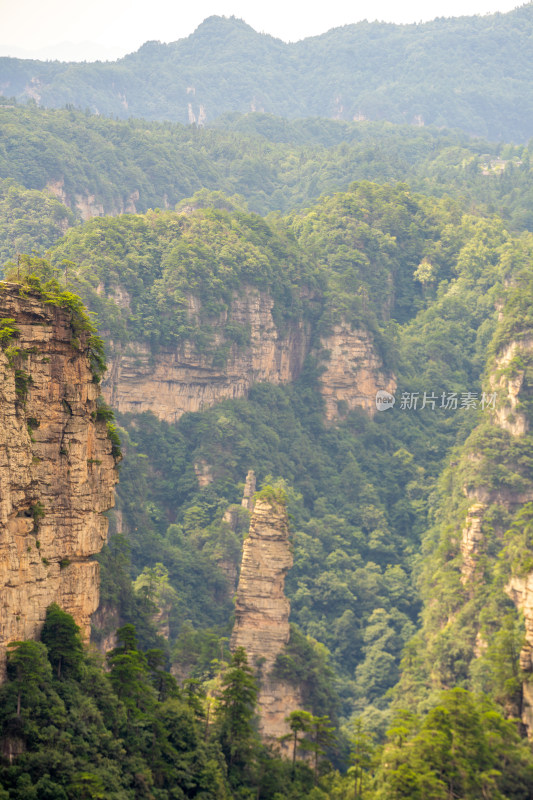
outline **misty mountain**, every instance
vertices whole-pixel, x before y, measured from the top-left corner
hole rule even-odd
[[[242,20],[213,16],[205,20],[191,36],[173,43],[146,42],[138,51],[114,62],[79,63],[45,62],[12,58],[0,58],[0,86],[5,96],[32,100],[46,107],[72,106],[107,115],[208,124],[223,113],[261,111],[291,118],[314,116],[346,120],[387,120],[393,122],[459,128],[475,136],[525,142],[533,135],[532,61],[533,3],[529,3],[507,14],[440,19],[424,24],[399,25],[366,21],[333,29],[322,35],[289,44],[255,31]]]

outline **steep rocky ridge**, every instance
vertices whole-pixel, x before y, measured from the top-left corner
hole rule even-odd
[[[192,342],[184,341],[173,349],[164,347],[154,354],[146,343],[133,342],[122,348],[114,346],[104,387],[104,393],[109,403],[120,413],[150,411],[163,420],[174,423],[185,413],[205,409],[224,399],[246,397],[251,387],[257,382],[289,383],[299,378],[307,355],[320,352],[324,360],[321,378],[321,391],[325,401],[327,421],[332,421],[352,409],[361,407],[371,414],[375,411],[375,396],[378,389],[395,390],[394,378],[386,374],[370,333],[360,329],[353,330],[343,319],[314,347],[311,323],[302,318],[288,321],[281,329],[275,324],[272,313],[274,301],[270,294],[246,285],[239,293],[234,295],[230,309],[214,321],[211,351],[227,347],[227,360],[222,366],[214,365],[212,353],[199,353]],[[248,343],[239,345],[226,341],[224,327],[229,320],[249,332]],[[196,298],[189,298],[190,313],[198,318],[202,307]],[[126,302],[121,294],[116,300],[117,304]]]
[[[285,718],[291,711],[302,708],[302,699],[299,691],[292,685],[271,675],[277,657],[289,640],[290,633],[289,622],[290,604],[284,593],[285,577],[293,562],[289,539],[288,519],[284,504],[268,499],[257,499],[253,510],[248,537],[244,540],[242,563],[235,608],[235,623],[231,639],[231,648],[243,647],[259,678],[260,688],[258,697],[259,731],[265,741],[276,744],[278,738],[289,731]]]
[[[525,402],[531,394],[532,384],[529,366],[533,352],[533,339],[527,335],[504,344],[492,362],[488,385],[497,398],[491,417],[493,424],[504,433],[503,445],[504,457],[503,463],[520,477],[511,486],[498,483],[494,485],[480,479],[483,469],[470,485],[464,487],[464,493],[471,503],[467,510],[460,543],[460,559],[461,581],[469,598],[475,603],[479,601],[485,582],[494,580],[491,569],[487,572],[487,559],[493,557],[495,546],[499,551],[510,541],[505,529],[526,504],[533,501],[533,477],[512,459],[511,450],[515,442],[524,442],[529,433],[530,424]],[[522,695],[514,705],[510,702],[508,710],[512,715],[520,715],[529,736],[533,736],[533,692],[527,676],[533,672],[533,572],[515,574],[514,567],[505,587],[505,592],[524,615],[525,627],[525,641],[520,654],[520,667],[526,677],[522,687]],[[487,455],[473,451],[469,457],[474,475],[480,464],[487,463]],[[479,627],[473,655],[478,656],[488,647]]]
[[[35,291],[19,291],[18,285],[0,284],[0,319],[15,319],[19,333],[0,354],[0,677],[4,671],[6,646],[9,642],[36,637],[43,623],[47,606],[54,601],[74,616],[86,639],[89,635],[91,614],[97,609],[99,596],[98,564],[89,559],[105,544],[108,523],[102,513],[113,505],[117,473],[105,422],[96,418],[99,385],[94,382],[87,353],[87,335],[82,332],[74,342],[70,311],[43,302]]]
[[[505,345],[495,358],[489,377],[489,387],[497,399],[491,414],[492,421],[496,426],[510,435],[510,441],[521,439],[529,433],[530,423],[523,407],[523,401],[531,391],[531,376],[528,377],[526,365],[533,353],[533,339],[529,336]],[[465,495],[471,500],[475,501],[468,510],[462,535],[461,548],[463,581],[468,582],[474,575],[478,553],[483,552],[483,520],[489,506],[496,503],[510,512],[514,512],[521,506],[533,499],[533,483],[530,476],[513,489],[483,485],[478,481],[464,489]],[[475,461],[481,460],[482,456],[474,453],[469,457]]]
[[[503,429],[509,431],[513,437],[524,437],[530,433],[530,420],[524,409],[524,401],[533,394],[533,376],[531,368],[533,361],[533,338],[529,335],[518,341],[514,341],[504,349],[499,360],[500,369],[495,382],[505,390],[506,402],[497,414],[498,422]],[[524,616],[525,628],[525,640],[520,653],[520,667],[526,677],[522,686],[522,720],[527,729],[529,737],[533,739],[533,686],[530,679],[533,674],[533,572],[529,571],[525,574],[513,574],[504,589]],[[533,476],[529,476],[532,481],[520,497],[515,497],[513,501],[523,504],[533,501]]]

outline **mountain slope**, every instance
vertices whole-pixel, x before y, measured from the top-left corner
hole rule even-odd
[[[124,118],[130,116],[204,124],[229,111],[264,111],[288,117],[317,116],[341,119],[383,119],[414,124],[432,124],[461,128],[471,134],[515,141],[527,141],[533,133],[533,99],[529,90],[533,69],[530,57],[533,26],[533,7],[531,3],[506,14],[443,19],[419,25],[398,25],[364,22],[335,29],[290,45],[255,31],[241,20],[213,16],[204,21],[191,36],[173,43],[146,42],[138,51],[115,62],[86,64],[36,61],[8,58],[0,59],[0,85],[6,97],[30,98],[45,106],[60,107],[66,104]]]

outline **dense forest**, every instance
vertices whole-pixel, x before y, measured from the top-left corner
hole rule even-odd
[[[530,139],[533,111],[530,98],[532,3],[505,14],[435,20],[425,24],[397,25],[366,21],[331,30],[324,34],[290,44],[256,32],[240,19],[213,16],[203,22],[191,36],[173,43],[147,42],[136,52],[114,62],[88,64],[28,61],[12,58],[0,58],[0,82],[7,97],[29,98],[47,107],[71,106],[106,115],[210,124],[223,113],[260,111],[290,118],[313,117],[382,120],[398,123],[434,125],[461,129],[469,134],[522,143]]]
[[[395,126],[384,123],[349,123],[316,119],[289,121],[261,114],[227,116],[209,129],[166,123],[150,123],[139,120],[119,121],[69,110],[49,111],[32,107],[14,107],[7,103],[0,106],[0,201],[3,211],[0,221],[0,254],[4,260],[18,252],[45,251],[70,225],[92,216],[144,212],[151,208],[173,209],[176,204],[205,189],[238,196],[255,213],[284,212],[307,205],[322,194],[345,188],[356,179],[382,182],[407,181],[411,188],[432,196],[450,195],[488,212],[497,211],[513,229],[533,229],[532,169],[528,147],[491,143],[443,130]]]
[[[0,800],[100,798],[322,800],[450,800],[527,800],[533,793],[532,623],[527,597],[533,561],[533,352],[533,189],[528,140],[532,127],[527,102],[515,100],[528,79],[531,3],[511,13],[406,26],[360,23],[290,46],[254,32],[239,20],[211,17],[188,39],[169,45],[150,43],[115,64],[69,65],[0,59],[18,99],[30,79],[39,73],[42,106],[70,106],[52,110],[5,99],[0,106],[0,259],[6,279],[39,288],[43,298],[79,295],[97,321],[110,368],[102,384],[110,403],[121,358],[134,369],[154,370],[166,358],[189,358],[220,377],[232,359],[247,359],[253,333],[236,299],[268,297],[272,338],[305,330],[308,344],[301,368],[292,380],[256,381],[244,392],[168,421],[152,412],[118,412],[102,401],[97,413],[120,433],[122,461],[108,543],[99,555],[102,603],[93,620],[92,650],[83,646],[75,621],[55,604],[49,607],[40,641],[13,642],[0,695]],[[285,589],[291,605],[289,641],[276,661],[275,674],[301,688],[305,708],[289,715],[292,760],[261,743],[254,714],[261,679],[242,650],[230,651],[235,585],[251,515],[241,504],[244,478],[253,469],[262,497],[276,497],[288,507],[293,560]],[[395,405],[382,414],[337,398],[329,417],[323,387],[334,356],[329,344],[340,331],[359,337],[394,387]],[[170,101],[206,105],[210,126],[184,125],[182,112],[170,114]],[[169,89],[148,92],[140,76],[157,74]],[[410,125],[415,115],[465,132]],[[465,40],[443,71],[443,61],[459,35]],[[339,113],[331,104],[337,95],[354,103]],[[115,109],[110,82],[120,87],[122,111]],[[225,79],[224,93],[208,77],[215,71]],[[221,67],[237,49],[232,75]],[[515,141],[490,143],[467,133]],[[347,75],[366,90],[356,97]],[[455,81],[470,86],[458,98]],[[378,121],[352,121],[358,112]],[[312,65],[326,65],[319,80]]]

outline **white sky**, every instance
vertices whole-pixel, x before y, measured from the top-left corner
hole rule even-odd
[[[0,55],[17,55],[82,59],[115,58],[135,50],[148,39],[171,42],[189,35],[207,17],[214,14],[242,18],[257,31],[265,32],[287,41],[294,41],[324,32],[332,28],[366,19],[405,23],[425,21],[440,17],[506,12],[522,4],[520,0],[385,0],[360,0],[356,3],[345,0],[323,0],[315,5],[291,0],[264,0],[260,3],[249,0],[113,0],[0,0]]]

